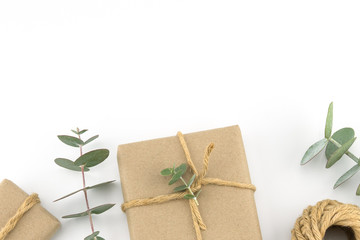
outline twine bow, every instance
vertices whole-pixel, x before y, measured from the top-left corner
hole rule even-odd
[[[40,202],[39,198],[37,194],[31,194],[31,195],[27,197],[20,207],[18,209],[16,213],[7,223],[1,230],[0,233],[0,240],[4,240],[9,233],[14,229],[17,224],[21,219],[26,212],[30,210],[33,206]]]
[[[211,153],[214,147],[214,143],[210,143],[206,148],[203,160],[203,166],[202,170],[199,174],[191,158],[190,153],[182,133],[179,131],[177,135],[184,151],[187,162],[192,171],[196,176],[195,180],[190,189],[195,193],[199,191],[204,185],[212,184],[213,185],[234,187],[244,189],[249,189],[255,192],[256,188],[254,185],[246,183],[241,183],[214,178],[209,178],[205,177],[208,171],[209,159]],[[175,193],[165,195],[161,195],[156,197],[141,199],[137,199],[133,200],[123,203],[121,207],[124,212],[132,207],[136,207],[149,205],[162,203],[167,202],[174,200],[183,199],[188,192],[186,190],[185,192]],[[192,216],[193,223],[195,230],[197,240],[202,240],[201,230],[206,230],[206,226],[202,218],[199,210],[197,205],[193,199],[189,199],[189,203]]]

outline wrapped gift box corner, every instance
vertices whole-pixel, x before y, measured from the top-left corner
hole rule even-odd
[[[60,227],[60,222],[45,209],[39,204],[36,204],[26,213],[24,215],[13,230],[9,234],[5,239],[8,240],[18,240],[22,239],[31,240],[49,240],[53,235]],[[14,216],[16,212],[21,205],[28,196],[25,192],[12,182],[6,179],[0,183],[0,229],[5,225],[10,218]]]
[[[181,145],[177,136],[157,139],[121,145],[118,148],[118,163],[122,187],[124,202],[136,199],[152,197],[172,193],[174,186],[168,186],[169,178],[159,175],[162,169],[187,162]],[[262,239],[258,219],[254,197],[254,192],[251,190],[220,186],[208,185],[202,187],[202,191],[198,199],[200,203],[199,209],[207,228],[202,234],[204,240],[258,240]],[[205,149],[211,141],[216,145],[210,157],[207,177],[216,178],[243,183],[251,183],[244,147],[239,126],[232,126],[199,132],[184,134],[192,159],[199,172],[202,168],[202,163]],[[182,199],[160,204],[131,208],[126,211],[131,239],[136,240],[195,240],[195,233],[188,201]],[[188,173],[184,178],[189,179],[192,174]]]

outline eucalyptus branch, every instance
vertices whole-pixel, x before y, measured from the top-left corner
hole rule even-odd
[[[84,165],[81,165],[82,178],[83,184],[83,191],[85,199],[87,209],[90,223],[90,225],[92,233],[94,233],[94,226],[92,218],[92,215],[90,214],[89,213],[90,208],[87,193],[86,184],[84,170]],[[79,128],[76,129],[76,133],[77,135],[79,140],[81,140],[81,136]],[[82,151],[82,145],[79,145],[80,154],[80,158],[83,154]],[[95,238],[96,240],[98,239],[96,238]]]
[[[188,191],[189,193],[184,196],[185,199],[190,199],[194,200],[197,205],[199,205],[197,198],[202,190],[199,190],[195,195],[192,190],[191,187],[194,182],[196,175],[194,174],[191,178],[188,183],[184,180],[183,176],[186,172],[187,170],[187,166],[186,164],[182,164],[176,168],[175,167],[163,169],[161,172],[161,175],[166,176],[170,176],[172,177],[170,181],[169,180],[169,185],[171,185],[180,180],[185,184],[174,188],[174,192]]]
[[[306,152],[301,161],[301,165],[303,165],[310,161],[324,149],[327,160],[326,168],[330,168],[332,166],[342,158],[342,156],[346,155],[355,162],[355,165],[342,175],[337,181],[334,185],[334,189],[336,188],[348,180],[357,173],[360,169],[360,162],[359,158],[349,151],[350,147],[352,146],[356,139],[354,130],[351,128],[343,128],[339,130],[332,134],[333,112],[333,103],[330,103],[328,110],[326,121],[325,130],[325,137],[312,145]],[[360,195],[360,183],[356,192],[357,195]]]
[[[191,189],[192,188],[188,185],[187,184],[183,178],[181,176],[180,178],[182,181],[187,187],[186,189],[190,192],[191,196],[194,196],[194,198],[193,198],[197,205],[199,205],[198,200],[197,202],[197,198]]]
[[[95,214],[100,214],[112,208],[116,204],[106,204],[91,208],[89,202],[88,197],[87,190],[96,188],[101,187],[115,181],[109,181],[94,185],[95,186],[86,186],[85,172],[90,171],[90,168],[95,166],[103,162],[107,158],[109,154],[109,150],[105,149],[97,149],[83,154],[83,146],[87,145],[98,137],[98,135],[93,136],[84,142],[81,138],[81,135],[87,131],[86,129],[80,131],[78,127],[76,130],[71,131],[77,135],[77,137],[70,136],[64,135],[59,135],[58,138],[64,143],[70,146],[74,147],[78,147],[80,152],[80,156],[74,161],[67,159],[63,158],[59,158],[55,159],[55,163],[60,166],[67,169],[75,171],[80,171],[82,174],[82,178],[83,188],[69,194],[54,201],[58,201],[73,195],[77,193],[82,191],[84,194],[86,206],[86,211],[79,213],[63,216],[63,218],[76,218],[86,216],[88,216],[92,233],[83,239],[86,240],[103,240],[105,239],[99,236],[99,231],[94,231],[94,225],[92,215]]]

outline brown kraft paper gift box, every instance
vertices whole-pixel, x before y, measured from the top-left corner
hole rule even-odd
[[[124,202],[132,200],[152,197],[172,193],[173,188],[181,184],[168,185],[169,178],[159,175],[162,169],[186,163],[184,152],[177,136],[120,145],[118,149],[118,162],[124,198]],[[224,186],[207,185],[202,187],[202,191],[198,198],[200,213],[207,227],[207,231],[202,231],[202,239],[207,240],[262,240],[254,198],[254,192],[250,190]],[[249,172],[240,130],[238,125],[224,128],[192,133],[184,135],[192,159],[198,171],[201,171],[205,148],[212,142],[216,145],[210,156],[207,177],[215,178],[242,183],[251,183]],[[196,237],[188,200],[180,199],[164,203],[130,208],[126,211],[131,240],[194,240]],[[191,174],[188,169],[185,180],[190,179]]]
[[[46,210],[39,204],[35,204],[28,212],[27,211],[17,224],[15,228],[5,237],[5,240],[50,240],[53,235],[58,229],[60,225],[59,221]],[[2,229],[6,224],[10,218],[14,216],[16,212],[21,205],[28,196],[25,192],[12,182],[5,179],[0,184],[0,229]]]

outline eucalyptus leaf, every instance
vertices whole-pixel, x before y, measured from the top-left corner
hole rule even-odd
[[[174,187],[174,192],[179,192],[184,190],[187,189],[188,186],[186,185],[183,185],[179,186],[175,188]]]
[[[194,174],[191,178],[188,184],[189,188],[191,186],[195,179],[196,175]]]
[[[97,231],[88,236],[83,239],[85,240],[94,240],[94,239],[97,235],[98,237],[99,231]]]
[[[167,169],[163,169],[161,172],[161,175],[166,176],[172,175],[173,171],[173,168],[165,168]]]
[[[78,134],[80,135],[88,131],[87,129],[83,129],[85,130],[81,130]]]
[[[56,202],[71,196],[79,192],[83,191],[83,189],[80,189],[64,196],[53,201],[54,202]]]
[[[175,169],[175,173],[181,171],[186,172],[187,168],[187,164],[184,163],[182,164],[176,168]]]
[[[81,167],[76,165],[75,164],[74,162],[68,159],[62,158],[57,158],[54,160],[56,164],[64,168],[75,171],[81,171]],[[84,171],[89,171],[89,169],[88,168],[84,168]]]
[[[109,181],[98,184],[91,186],[85,188],[86,190],[87,188],[87,190],[96,188],[101,187],[108,184],[112,183],[116,180],[111,180],[113,181]],[[54,202],[56,202],[60,200],[64,199],[73,195],[84,190],[84,188],[81,189],[80,189],[64,196],[58,199],[54,200]]]
[[[183,172],[179,171],[181,172],[177,172],[176,175],[175,173],[169,182],[168,184],[171,185],[178,181],[182,176],[183,174]]]
[[[74,218],[83,217],[88,215],[88,211],[84,211],[84,212],[73,214],[68,215],[61,217],[64,218]]]
[[[114,206],[116,204],[105,204],[89,209],[89,211],[85,211],[80,213],[72,214],[61,217],[63,218],[76,218],[86,216],[90,213],[91,214],[100,214],[108,210]]]
[[[358,195],[359,197],[360,193],[360,184],[359,183],[356,193],[356,195]]]
[[[202,190],[201,188],[196,194],[196,198],[199,196]]]
[[[328,168],[335,164],[347,151],[349,149],[356,139],[356,137],[355,137],[344,144],[333,153],[330,157],[326,165],[326,168]]]
[[[180,179],[185,172],[186,172],[187,166],[186,164],[183,164],[181,165],[177,168],[175,169],[175,173],[169,182],[169,185],[171,185]]]
[[[92,186],[86,187],[86,189],[92,189],[102,187],[111,183],[115,182],[117,180],[110,180],[112,181],[108,181],[97,184]]]
[[[114,206],[116,205],[114,204],[105,204],[98,206],[91,209],[90,210],[92,214],[100,214],[110,209]]]
[[[62,135],[58,135],[59,140],[60,140],[64,143],[70,146],[77,147],[84,145],[84,142],[80,139],[72,136]]]
[[[74,130],[71,130],[73,133],[78,134],[78,132]]]
[[[321,152],[328,143],[328,140],[325,138],[315,143],[311,146],[310,147],[306,152],[303,157],[301,161],[301,165],[303,165],[312,160],[315,156]]]
[[[194,195],[188,194],[183,197],[186,199],[193,199],[196,197]]]
[[[97,165],[104,161],[109,155],[109,150],[105,149],[98,149],[86,153],[78,158],[75,162],[75,165],[82,166],[80,165],[84,165],[87,167],[92,167]]]
[[[338,179],[333,188],[335,189],[336,188],[345,182],[358,172],[360,169],[360,165],[358,164],[355,165],[349,170]]]
[[[331,136],[333,120],[333,102],[331,102],[329,106],[327,116],[325,130],[325,138],[327,138],[327,139]]]
[[[96,135],[92,137],[85,141],[84,145],[85,145],[91,142],[100,136],[98,135]]]
[[[331,137],[333,139],[337,142],[342,145],[354,138],[355,134],[354,130],[351,128],[342,128],[334,133]],[[330,157],[338,148],[335,144],[330,141],[326,147],[325,152],[326,158],[329,160]]]
[[[96,240],[105,240],[105,239],[99,236],[98,237],[97,235]]]

